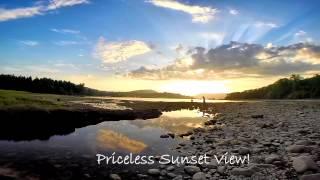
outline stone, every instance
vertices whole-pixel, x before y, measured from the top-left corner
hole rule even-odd
[[[179,175],[174,178],[171,180],[182,180],[183,178],[183,176],[181,175]]]
[[[196,166],[185,166],[184,169],[184,171],[188,174],[192,175],[198,172],[200,172],[200,168]]]
[[[301,145],[292,145],[288,147],[285,149],[289,152],[294,153],[298,153],[309,152],[310,150],[307,146]]]
[[[300,180],[320,180],[320,173],[316,173],[318,174],[313,174],[305,175],[301,176]]]
[[[312,141],[308,140],[300,140],[298,141],[294,144],[300,145],[304,145],[305,146],[314,144]]]
[[[233,175],[240,176],[240,175],[249,177],[253,175],[255,172],[252,168],[234,168],[231,170],[231,174]]]
[[[256,118],[254,119],[260,118],[264,118],[264,115],[259,115],[261,114],[257,115],[251,115],[251,118]]]
[[[110,174],[110,179],[115,180],[121,180],[121,177],[117,174]]]
[[[220,166],[217,168],[217,172],[222,175],[223,174],[225,173],[226,167],[224,166]]]
[[[171,137],[167,134],[162,134],[164,135],[160,135],[160,138],[167,138]]]
[[[206,174],[202,172],[198,172],[194,174],[192,178],[192,180],[206,180]]]
[[[161,170],[160,173],[161,176],[165,176],[167,173],[167,171],[165,170]]]
[[[317,165],[313,160],[312,157],[308,156],[299,156],[301,157],[292,158],[293,162],[293,167],[298,173],[302,173],[309,170],[317,170],[319,169]]]
[[[175,138],[175,134],[173,133],[168,133],[168,137],[169,136],[174,139]]]
[[[160,170],[158,169],[149,169],[148,172],[148,174],[153,176],[160,175]]]
[[[246,155],[250,153],[250,150],[248,148],[242,147],[238,149],[238,153],[241,155]]]
[[[172,171],[176,168],[174,166],[170,166],[165,169],[168,171]]]
[[[177,175],[171,172],[169,173],[167,173],[167,175],[168,177],[173,178],[177,176]]]
[[[271,164],[275,161],[280,161],[281,159],[278,155],[274,154],[273,154],[269,155],[269,156],[265,158],[265,163],[270,164]]]

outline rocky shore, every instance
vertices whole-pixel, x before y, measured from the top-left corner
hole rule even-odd
[[[267,101],[263,102],[233,103],[226,103],[216,104],[209,107],[208,112],[216,115],[206,123],[206,127],[202,128],[198,128],[190,132],[190,140],[187,140],[177,146],[176,150],[183,156],[201,155],[206,154],[212,157],[215,155],[224,155],[227,151],[229,155],[240,156],[250,155],[250,163],[238,164],[225,163],[225,161],[219,162],[213,158],[209,164],[195,165],[190,165],[186,164],[180,165],[160,165],[158,169],[149,169],[148,173],[145,177],[140,175],[141,178],[152,179],[172,179],[176,180],[189,179],[195,180],[218,179],[281,179],[292,180],[296,179],[307,180],[320,180],[320,102],[304,101]]]

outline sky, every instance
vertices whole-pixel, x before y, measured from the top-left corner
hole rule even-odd
[[[281,1],[271,0],[252,1],[247,0],[105,0],[3,0],[0,3],[0,73],[39,77],[46,77],[82,83],[89,87],[101,90],[116,91],[126,91],[142,89],[151,89],[159,91],[174,92],[190,95],[201,93],[224,93],[261,87],[270,84],[280,78],[288,77],[292,74],[300,74],[307,77],[320,72],[320,29],[320,1],[285,0]]]

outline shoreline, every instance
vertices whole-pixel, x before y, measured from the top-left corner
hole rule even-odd
[[[143,166],[138,171],[130,172],[130,170],[121,172],[109,170],[119,165],[99,166],[90,163],[96,160],[93,156],[86,160],[77,159],[73,161],[82,169],[90,169],[90,177],[97,179],[102,179],[108,177],[117,177],[135,179],[172,179],[177,180],[190,179],[194,180],[217,179],[284,179],[293,180],[297,179],[308,180],[313,177],[319,177],[320,157],[320,123],[319,119],[320,115],[320,102],[316,101],[311,102],[281,101],[243,102],[213,103],[208,103],[206,107],[202,107],[202,103],[178,102],[174,103],[160,102],[143,102],[121,101],[117,105],[125,106],[134,110],[110,110],[109,114],[104,110],[99,109],[104,112],[109,116],[111,114],[120,119],[124,117],[123,112],[128,112],[133,119],[139,117],[148,116],[148,118],[155,115],[161,111],[166,111],[182,109],[201,109],[214,116],[206,122],[204,128],[194,128],[188,135],[188,139],[183,139],[173,150],[177,155],[185,157],[193,156],[200,156],[206,154],[211,158],[210,164],[155,164],[152,166]],[[214,155],[218,155],[225,154],[227,151],[230,155],[241,156],[250,155],[250,164],[226,164],[223,160],[220,164],[214,159]],[[86,106],[82,106],[83,109],[78,112],[78,116],[95,117],[99,117],[104,113],[100,112],[90,113],[90,111],[97,111],[98,108],[93,108],[89,111]],[[81,173],[76,176],[80,179],[91,179],[85,177],[86,175]],[[148,110],[145,108],[158,109],[154,112],[143,114]],[[65,119],[60,121],[59,127],[66,125]],[[76,112],[71,112],[67,117],[75,118],[74,113]],[[29,165],[29,171],[36,165]],[[121,164],[120,166],[126,169],[129,167]],[[48,127],[53,126],[48,123],[45,123]],[[74,167],[65,166],[69,170]],[[75,127],[69,128],[74,131]],[[57,178],[62,177],[57,174]],[[9,134],[13,132],[8,131]],[[22,140],[18,138],[17,141]]]

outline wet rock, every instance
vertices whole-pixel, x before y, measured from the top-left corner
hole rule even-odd
[[[320,173],[316,173],[318,174],[313,174],[305,175],[301,176],[300,180],[320,180]]]
[[[169,136],[174,139],[175,138],[175,134],[173,133],[168,133],[168,137]]]
[[[171,137],[167,134],[162,134],[164,135],[160,135],[160,138],[167,138]]]
[[[317,164],[313,161],[312,157],[308,156],[299,156],[301,157],[292,158],[293,162],[292,164],[294,169],[299,173],[302,173],[308,170],[318,170],[318,168]]]
[[[264,118],[264,115],[258,114],[260,115],[251,115],[251,118],[256,118],[254,119],[260,118]]]
[[[192,175],[198,172],[200,172],[200,168],[196,166],[185,166],[184,169],[184,171],[188,174]]]
[[[148,172],[149,175],[155,176],[160,175],[160,170],[158,169],[149,169]]]
[[[110,174],[110,179],[115,180],[121,180],[121,177],[117,174]]]
[[[240,175],[249,177],[253,175],[255,172],[252,168],[234,168],[231,170],[231,174],[234,175],[238,176]]]
[[[206,174],[202,172],[198,172],[194,174],[192,178],[192,180],[206,180]]]

